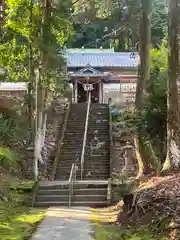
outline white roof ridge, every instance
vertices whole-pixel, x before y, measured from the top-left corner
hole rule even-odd
[[[0,82],[0,91],[27,91],[28,83],[26,82]]]

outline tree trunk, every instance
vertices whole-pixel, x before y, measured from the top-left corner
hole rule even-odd
[[[172,168],[177,169],[180,165],[180,153],[179,130],[179,106],[178,87],[180,72],[179,67],[179,63],[180,59],[179,54],[180,49],[179,45],[180,23],[180,5],[179,0],[170,0],[169,3],[169,32],[168,30],[169,36],[169,49],[168,54],[169,52],[168,61],[169,61],[168,68],[168,82],[167,87],[168,85],[167,104],[168,108],[167,121],[167,153],[166,160],[163,166],[163,172],[169,172]]]
[[[141,20],[140,33],[139,52],[141,61],[139,66],[137,87],[136,94],[135,106],[138,111],[141,111],[143,106],[143,101],[146,87],[146,83],[149,79],[150,75],[150,54],[151,34],[151,9],[152,5],[151,0],[141,0],[142,7],[141,12]]]
[[[46,130],[44,128],[46,125],[47,114],[46,116],[47,105],[49,81],[48,76],[48,57],[45,44],[46,46],[47,44],[47,48],[49,47],[49,43],[50,39],[49,40],[50,23],[49,18],[51,14],[51,1],[49,0],[43,0],[41,3],[43,7],[43,11],[42,22],[41,24],[42,28],[43,44],[44,42],[43,48],[40,53],[41,63],[41,67],[38,71],[38,75],[36,81],[36,134],[35,149],[34,170],[35,176],[35,180],[37,180],[39,175],[38,170],[38,161],[43,162],[42,158],[41,153],[44,143],[42,142],[45,138],[45,134]]]
[[[138,71],[138,79],[137,84],[135,104],[137,115],[138,120],[142,119],[141,118],[141,114],[143,109],[144,98],[146,90],[146,84],[150,77],[150,56],[151,34],[151,16],[152,0],[141,0],[141,19],[139,48],[140,48],[140,63]],[[149,173],[151,168],[159,169],[159,164],[147,135],[143,126],[139,124],[136,135],[137,134],[135,142],[137,159],[138,159],[139,171],[138,178],[144,173]]]
[[[33,113],[34,109],[33,104],[33,96],[34,78],[33,60],[32,37],[32,35],[30,32],[29,47],[29,76],[28,93],[28,117],[29,127],[30,135],[29,144],[32,145],[34,144],[35,137],[34,120]],[[33,11],[33,0],[30,0],[30,13],[29,24],[31,29],[32,29]]]

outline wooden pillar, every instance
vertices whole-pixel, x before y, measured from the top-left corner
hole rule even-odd
[[[103,84],[101,80],[99,83],[99,103],[103,103]]]
[[[74,87],[75,89],[75,97],[74,98],[76,104],[78,101],[78,84],[76,80],[75,81]]]
[[[75,103],[75,83],[73,81],[72,86],[72,103]]]
[[[98,85],[99,91],[99,103],[101,104],[102,103],[101,92],[101,82],[98,83],[99,87]]]

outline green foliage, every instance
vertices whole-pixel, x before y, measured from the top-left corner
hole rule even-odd
[[[120,228],[115,226],[103,226],[99,224],[97,224],[96,227],[95,240],[102,240],[100,239],[107,240],[162,240],[166,238],[163,235],[159,234],[155,234],[152,230],[151,226],[139,226],[139,228],[134,228],[129,226]]]
[[[7,70],[8,74],[8,77],[7,75],[9,81],[27,81],[28,79],[28,51],[27,46],[23,43],[17,42],[19,41],[15,38],[13,38],[8,41],[4,43],[0,44],[0,61],[1,67],[3,67]]]
[[[13,81],[29,81],[29,67],[31,67],[31,71],[34,79],[30,79],[33,83],[35,80],[35,69],[42,69],[41,76],[42,81],[46,87],[53,91],[56,89],[56,85],[64,83],[61,77],[61,72],[64,65],[64,60],[62,50],[66,41],[72,33],[72,25],[68,19],[70,14],[69,5],[70,1],[60,1],[54,7],[51,1],[51,5],[47,10],[48,12],[46,22],[44,19],[44,10],[37,0],[33,1],[32,19],[32,23],[30,26],[30,15],[31,9],[30,0],[19,0],[17,1],[11,0],[6,1],[7,6],[5,22],[3,28],[1,29],[3,37],[0,42],[0,66],[6,68],[8,75],[8,80]],[[29,66],[29,44],[32,44],[32,64]]]
[[[167,41],[164,39],[160,49],[152,49],[152,62],[151,77],[149,82],[147,86],[147,91],[148,95],[145,102],[144,111],[142,118],[143,123],[146,127],[146,129],[153,143],[153,146],[156,150],[156,152],[162,161],[164,160],[166,149],[165,150],[166,142],[166,134],[167,112],[167,96],[166,92],[167,86],[167,80],[168,76],[167,71]]]
[[[35,229],[38,223],[42,220],[44,216],[44,212],[34,209],[30,209],[29,207],[25,206],[23,202],[22,201],[12,202],[1,202],[0,200],[0,210],[1,214],[0,215],[0,219],[1,239],[6,240],[15,240],[13,239],[22,240],[27,239],[31,237],[32,233]],[[17,194],[15,198],[20,199]],[[22,197],[21,200],[23,199]]]
[[[16,114],[14,110],[2,110],[1,108],[2,114],[1,112],[0,123],[0,166],[1,166],[11,171],[16,172],[18,171],[19,167],[19,159],[20,161],[19,151],[18,151],[22,146],[26,144],[26,142],[21,140],[26,136],[27,138],[26,134],[27,126],[26,120],[22,115],[21,117],[17,114]]]
[[[164,39],[160,48],[158,49],[152,49],[152,55],[151,53],[152,60],[152,64],[151,71],[150,80],[147,84],[147,88],[146,89],[147,93],[144,102],[143,111],[141,114],[141,119],[137,118],[135,111],[124,111],[117,116],[117,115],[113,117],[113,121],[124,121],[130,127],[136,126],[136,128],[143,125],[147,134],[146,137],[143,133],[144,138],[143,140],[145,144],[144,149],[148,155],[147,147],[151,141],[155,152],[159,159],[163,162],[166,154],[166,148],[167,114],[167,80],[168,76],[167,71],[167,60],[168,56],[167,51],[167,41],[168,40]]]
[[[6,148],[0,147],[0,166],[1,166],[7,169],[13,169],[13,171],[16,171],[18,167],[18,157],[17,153],[8,148]]]
[[[0,180],[1,187],[0,196],[3,201],[0,200],[0,238],[4,240],[16,240],[14,239],[20,240],[29,239],[31,236],[37,225],[43,218],[45,212],[33,209],[27,206],[28,201],[31,196],[34,183],[30,181],[23,181],[15,178],[7,174],[4,177],[0,175],[1,179]]]
[[[161,43],[164,38],[167,35],[168,17],[167,0],[155,0],[153,1],[152,22],[152,42],[154,47],[158,47],[161,46]]]
[[[98,47],[109,48],[111,44],[114,47],[116,51],[133,51],[137,50],[139,39],[139,20],[141,11],[140,10],[140,2],[137,0],[124,0],[120,1],[110,0],[109,1],[103,0],[85,1],[87,0],[79,0],[74,7],[74,21],[75,33],[72,39],[66,44],[71,47],[81,48],[83,46],[93,48]],[[153,0],[152,23],[152,39],[153,47],[159,47],[162,41],[167,33],[168,12],[167,11],[166,0]],[[113,31],[113,29],[118,29],[118,31]]]
[[[17,181],[13,183],[12,182],[10,187],[12,190],[16,190],[27,191],[27,190],[32,192],[32,190],[34,187],[34,181]]]
[[[27,128],[27,119],[23,116],[21,114],[21,116],[13,109],[14,110],[1,109],[0,124],[0,141],[1,145],[5,145],[9,147],[10,147],[17,141],[21,139],[26,135],[25,131]]]

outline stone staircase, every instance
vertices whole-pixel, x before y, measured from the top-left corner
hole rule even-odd
[[[62,146],[59,158],[58,166],[57,166],[55,178],[57,180],[68,180],[70,175],[71,168],[73,163],[77,163],[77,178],[79,177],[80,179],[80,164],[82,148],[83,141],[84,135],[85,122],[87,105],[86,103],[80,103],[78,104],[72,104],[68,119],[66,128],[64,136],[63,146]]]
[[[86,147],[85,151],[84,168],[84,179],[103,180],[107,180],[109,177],[110,171],[109,173],[110,167],[110,149],[109,126],[109,109],[107,104],[91,104],[89,120],[88,127]]]
[[[80,206],[103,207],[107,205],[107,181],[77,181],[75,185],[74,186],[74,192],[71,201],[71,206]],[[39,184],[38,190],[35,196],[34,207],[39,207],[62,206],[69,206],[69,186],[68,181],[54,181],[52,182],[43,182]]]
[[[76,182],[74,185],[74,192],[71,201],[71,206],[81,206],[102,207],[107,205],[107,188],[110,171],[110,149],[109,126],[109,110],[107,104],[91,104],[85,152],[83,181],[80,181],[80,166],[82,147],[84,135],[85,122],[87,107],[87,103],[81,103],[77,104],[72,104],[65,131],[63,145],[61,149],[58,163],[55,176],[55,181],[41,182],[36,191],[34,202],[34,206],[38,207],[61,206],[69,206],[69,182],[68,182],[71,170],[72,164],[77,163]]]

